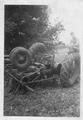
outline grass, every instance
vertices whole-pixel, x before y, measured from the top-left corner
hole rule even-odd
[[[14,97],[12,96],[14,95],[7,96],[9,97],[5,96],[4,107],[4,115],[7,116],[45,116],[50,117],[48,116],[62,117],[60,116],[79,117],[80,115],[80,95],[79,97],[80,93],[80,86],[79,84],[75,84],[75,85],[69,88],[55,88],[51,86],[49,87],[43,88],[39,87],[41,88],[35,88],[35,89],[34,93],[28,92],[27,93],[23,95],[21,94],[17,95]],[[11,99],[12,97],[14,98],[12,99]],[[12,100],[9,100],[10,99]]]
[[[46,82],[45,84],[42,88],[42,86],[36,86],[36,88],[34,88],[34,92],[28,92],[25,94],[16,94],[18,95],[8,94],[6,87],[5,86],[4,93],[4,115],[7,116],[38,116],[55,117],[79,117],[80,115],[80,85],[81,84],[77,83],[70,87],[66,88],[62,88],[56,87],[50,83],[48,86]],[[60,56],[59,59],[61,60]]]

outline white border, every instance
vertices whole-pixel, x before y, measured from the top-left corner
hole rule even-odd
[[[82,93],[83,94],[82,90],[83,92],[82,80],[83,76],[82,71],[81,74],[81,96],[80,94],[81,102],[81,106],[80,104],[81,108],[81,112],[80,117],[76,118],[78,117],[22,117],[24,116],[20,117],[9,117],[3,116],[3,106],[4,108],[3,103],[4,98],[3,100],[4,90],[3,84],[4,76],[4,5],[9,4],[13,4],[18,5],[16,4],[23,5],[27,5],[25,4],[29,5],[33,4],[33,5],[37,4],[35,5],[41,5],[39,4],[44,5],[46,5],[51,4],[49,3],[56,1],[57,3],[57,0],[1,0],[0,3],[0,85],[1,83],[0,90],[0,119],[3,120],[16,120],[14,119],[19,120],[19,119],[21,120],[25,120],[29,119],[30,120],[35,119],[33,120],[38,119],[44,120],[42,119],[47,120],[51,120],[49,119],[53,120],[56,119],[56,120],[60,119],[64,119],[62,120],[67,119],[73,120],[76,119],[74,120],[78,119],[82,119],[83,117],[82,113],[83,109],[82,107],[83,105],[83,97]],[[82,36],[82,40],[81,38],[80,42],[81,58],[81,71],[83,70],[83,62],[82,64],[83,56],[83,51],[82,53],[83,49],[83,40],[82,42],[83,38],[83,34]],[[74,1],[79,2],[83,7],[83,1],[81,0],[72,0],[72,1],[76,2]],[[81,31],[83,31],[83,25],[81,29],[80,27]]]

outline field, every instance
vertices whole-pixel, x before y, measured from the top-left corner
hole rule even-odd
[[[55,87],[55,85],[49,83],[48,85],[40,86],[38,86],[34,88],[34,92],[29,92],[29,91],[25,94],[19,93],[15,95],[11,94],[8,93],[6,88],[5,87],[4,94],[4,115],[7,116],[39,116],[56,117],[62,117],[60,116],[67,117],[79,117],[80,115],[80,85],[81,84],[77,83],[70,87],[66,88]],[[58,54],[59,57],[56,58],[61,60],[62,55]]]

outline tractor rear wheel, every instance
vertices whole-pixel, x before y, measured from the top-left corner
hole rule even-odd
[[[9,57],[10,55],[10,60],[11,62],[14,66],[15,67],[21,71],[21,70],[25,70],[30,64],[30,57],[29,53],[27,49],[23,47],[17,47],[15,48],[11,51]]]

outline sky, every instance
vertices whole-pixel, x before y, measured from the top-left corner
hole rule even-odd
[[[62,21],[60,22],[64,25],[65,31],[61,33],[63,34],[60,35],[60,40],[66,43],[67,44],[69,44],[71,39],[70,33],[73,32],[74,32],[76,37],[77,37],[79,41],[82,39],[82,29],[83,21],[82,23],[83,19],[83,4],[82,0],[54,0],[53,2],[49,3],[48,16],[49,14],[49,20],[52,26],[53,25],[54,25],[57,19],[57,21]]]

